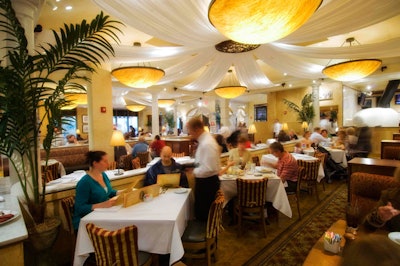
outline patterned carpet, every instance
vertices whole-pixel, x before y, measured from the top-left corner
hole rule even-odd
[[[277,236],[274,240],[244,264],[245,266],[262,265],[302,265],[302,264],[310,250],[318,239],[336,220],[345,218],[345,209],[347,201],[347,184],[343,184],[337,188],[335,192],[321,202],[318,207],[310,211],[303,216],[303,219],[281,234]]]

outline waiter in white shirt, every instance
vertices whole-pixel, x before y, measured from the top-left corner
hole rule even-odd
[[[198,141],[198,144],[195,155],[195,167],[193,171],[195,178],[195,216],[197,220],[207,221],[209,209],[212,203],[215,199],[216,192],[220,187],[220,182],[218,177],[218,173],[220,169],[220,156],[219,147],[215,139],[211,135],[211,134],[205,131],[203,122],[198,118],[191,118],[187,124],[188,134],[194,139]]]

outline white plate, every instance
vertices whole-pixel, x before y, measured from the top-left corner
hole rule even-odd
[[[400,246],[400,232],[392,232],[388,234],[389,239],[390,239],[397,244],[399,244]]]
[[[2,225],[14,220],[19,217],[20,214],[16,211],[6,210],[0,210],[0,212],[1,212],[5,214],[13,214],[14,216],[8,220],[4,221],[5,222],[0,222],[0,225]]]
[[[179,194],[183,194],[188,192],[188,189],[184,188],[177,188],[179,189],[175,189],[174,192],[174,193]]]

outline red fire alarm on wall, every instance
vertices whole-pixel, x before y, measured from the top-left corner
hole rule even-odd
[[[102,113],[106,113],[106,107],[100,107],[101,114]]]

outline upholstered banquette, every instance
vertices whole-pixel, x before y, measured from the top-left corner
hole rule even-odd
[[[89,166],[86,161],[86,154],[89,150],[89,146],[85,144],[84,145],[66,146],[59,147],[55,147],[51,149],[49,158],[54,159],[62,163],[65,169],[67,174],[72,172],[76,170],[88,170]],[[45,158],[45,151],[41,149],[41,159],[44,160]]]
[[[376,205],[380,198],[381,191],[400,185],[392,176],[387,176],[381,175],[356,172],[351,175],[350,182],[350,194],[349,192],[351,206],[357,207],[360,219],[364,218]]]

